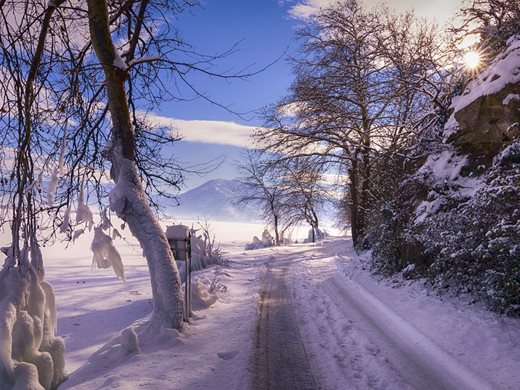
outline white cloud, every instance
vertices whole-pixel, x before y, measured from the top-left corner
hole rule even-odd
[[[291,16],[297,19],[308,19],[317,13],[320,9],[331,5],[337,2],[337,0],[302,0],[290,8],[289,13]]]
[[[153,124],[170,128],[176,135],[177,133],[186,141],[204,143],[228,145],[243,147],[252,147],[252,143],[251,136],[258,127],[244,125],[229,121],[199,120],[186,120],[176,119],[155,115],[148,114],[146,119]]]
[[[278,107],[278,112],[282,115],[286,117],[293,118],[297,116],[299,112],[303,111],[306,107],[306,102],[301,101],[299,102],[293,102],[285,104],[282,105]]]
[[[365,5],[368,9],[380,7],[387,4],[390,8],[401,12],[407,10],[415,10],[417,15],[429,19],[435,19],[442,24],[446,22],[453,17],[461,5],[462,0],[438,0],[434,1],[428,0],[416,0],[412,2],[409,0],[360,0],[360,4]],[[317,13],[320,9],[335,4],[339,0],[298,0],[289,10],[289,15],[297,19],[307,20]]]

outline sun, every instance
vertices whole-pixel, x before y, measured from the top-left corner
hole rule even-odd
[[[475,51],[469,51],[464,55],[463,59],[465,66],[470,70],[475,70],[480,66],[481,62],[481,54]]]

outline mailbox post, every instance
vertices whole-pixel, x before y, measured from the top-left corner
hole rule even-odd
[[[175,260],[184,262],[185,267],[184,278],[184,282],[185,286],[184,291],[184,310],[185,316],[184,321],[189,322],[189,317],[191,317],[191,231],[189,227],[184,225],[174,225],[172,226],[168,226],[166,230],[166,235],[171,249],[174,255]]]

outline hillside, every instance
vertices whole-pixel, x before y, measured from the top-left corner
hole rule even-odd
[[[249,222],[256,221],[261,218],[259,213],[251,207],[237,207],[235,204],[236,198],[240,192],[240,180],[215,179],[206,182],[180,195],[179,200],[180,205],[171,210],[172,214],[178,217],[182,217],[196,219],[208,219],[220,221]]]
[[[508,47],[477,77],[470,82],[461,96],[453,98],[452,114],[444,129],[444,138],[417,171],[402,183],[399,194],[380,229],[379,236],[373,250],[375,268],[384,273],[400,271],[410,277],[427,277],[431,284],[443,291],[448,289],[457,293],[469,293],[477,299],[485,302],[496,311],[513,315],[520,314],[520,268],[518,260],[520,256],[520,213],[518,207],[520,203],[520,141],[518,125],[520,121],[520,79],[518,68],[520,57],[520,37],[514,37],[508,41]]]

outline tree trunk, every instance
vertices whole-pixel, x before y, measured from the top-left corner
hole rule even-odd
[[[358,231],[359,239],[362,241],[366,233],[366,226],[367,224],[366,217],[368,213],[369,205],[370,177],[370,152],[369,147],[365,143],[362,153],[362,166],[360,170],[361,178],[361,184],[359,201],[358,224]]]
[[[354,158],[351,162],[351,166],[348,173],[350,182],[349,187],[350,196],[351,200],[350,205],[350,216],[351,230],[354,246],[356,246],[359,239],[359,201],[358,196],[357,163],[357,154],[356,152]]]
[[[319,220],[317,215],[313,208],[312,207],[311,211],[313,222],[313,242],[322,238],[322,236],[321,232],[319,228]]]
[[[279,246],[280,244],[279,225],[278,227],[279,221],[278,223],[279,217],[275,213],[274,218],[274,223],[275,241],[276,245]]]
[[[306,207],[305,216],[306,221],[311,227],[311,238],[313,243],[315,243],[319,238],[320,240],[321,236],[319,228],[319,222],[318,217],[313,207],[312,206],[308,206]]]
[[[139,240],[150,271],[154,308],[151,322],[151,326],[164,326],[178,329],[182,327],[183,311],[181,282],[174,258],[164,233],[149,206],[135,165],[135,136],[131,122],[125,87],[125,81],[128,76],[127,70],[116,67],[119,63],[109,28],[108,11],[105,0],[88,0],[89,25],[92,44],[98,58],[103,67],[108,99],[108,104],[112,122],[112,144],[108,155],[112,163],[111,176],[116,183],[115,187],[110,193],[110,207],[121,218],[126,221],[133,235]]]

